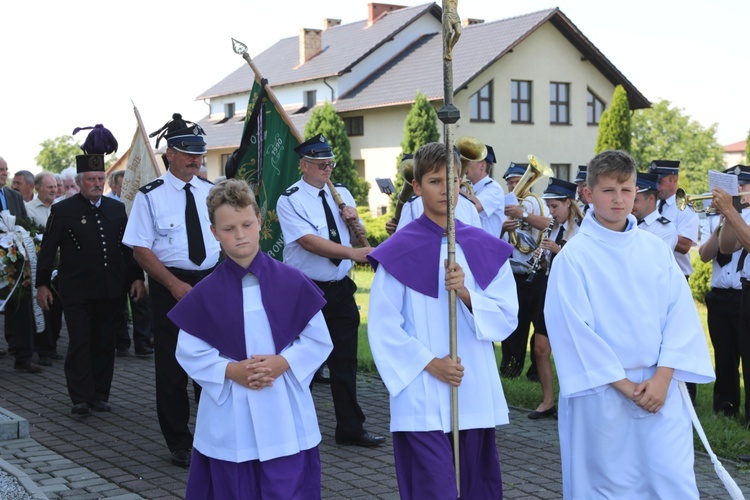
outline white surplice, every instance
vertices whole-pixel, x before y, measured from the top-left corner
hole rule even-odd
[[[549,277],[544,313],[560,384],[559,429],[565,498],[699,498],[693,468],[693,438],[691,420],[677,387],[677,381],[706,383],[715,379],[704,333],[688,284],[671,251],[656,235],[638,229],[631,214],[625,232],[609,231],[593,217],[586,217],[577,236],[557,256]],[[639,383],[653,376],[658,365],[675,369],[664,407],[656,414],[649,413],[621,395],[611,384],[624,378]]]
[[[309,386],[315,372],[327,358],[332,349],[332,343],[322,312],[318,312],[294,341],[281,352],[290,367],[271,386],[258,391],[248,389],[225,377],[226,365],[231,361],[207,343],[180,329],[176,353],[177,360],[191,378],[203,387],[197,415],[193,447],[208,457],[237,463],[250,460],[264,461],[293,454],[315,447],[322,440]],[[260,287],[255,276],[248,274],[242,281],[246,349],[249,357],[253,354],[275,354],[275,348],[267,316],[262,305]],[[219,329],[228,325],[215,325]]]
[[[380,375],[390,393],[391,431],[451,431],[450,386],[429,374],[424,368],[434,358],[442,358],[449,354],[448,313],[448,293],[444,287],[445,272],[442,264],[447,257],[445,239],[440,249],[439,298],[433,298],[406,287],[389,274],[382,265],[377,268],[370,293],[368,335],[371,351]],[[459,299],[457,307],[457,353],[465,370],[459,393],[459,429],[489,428],[508,423],[508,408],[501,385],[492,343],[502,341],[516,329],[518,306],[514,280],[510,266],[506,261],[486,290],[482,290],[475,282],[460,246],[456,244],[456,260],[465,272],[465,285],[471,296],[472,312]]]

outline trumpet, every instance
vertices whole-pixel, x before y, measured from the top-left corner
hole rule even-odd
[[[675,202],[678,210],[683,211],[690,205],[692,208],[694,202],[704,200],[713,199],[713,194],[691,195],[686,194],[682,188],[678,188],[675,194]],[[712,207],[707,207],[702,210],[696,210],[696,212],[717,213],[717,211]],[[740,192],[736,195],[739,197],[750,195],[750,190],[745,192]]]
[[[526,281],[529,282],[533,282],[537,271],[539,270],[544,259],[545,251],[539,248],[533,258],[531,265],[531,271],[530,271]],[[541,237],[540,242],[549,237],[553,228],[555,224],[555,219],[556,218],[552,217],[549,225],[543,232]]]

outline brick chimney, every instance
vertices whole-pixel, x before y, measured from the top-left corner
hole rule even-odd
[[[300,30],[299,39],[299,64],[302,65],[322,50],[322,30],[317,29],[304,28]]]
[[[404,8],[405,6],[389,4],[381,3],[368,3],[368,21],[367,25],[368,27],[374,24],[380,17],[386,13]]]
[[[323,31],[340,25],[341,23],[341,19],[325,18],[327,19],[324,19],[323,27]]]
[[[481,24],[483,24],[485,21],[482,19],[468,18],[466,18],[462,20],[462,26],[464,27],[472,25]]]

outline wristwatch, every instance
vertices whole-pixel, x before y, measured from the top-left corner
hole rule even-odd
[[[525,221],[528,217],[529,216],[528,212],[524,211],[522,213],[522,219]]]

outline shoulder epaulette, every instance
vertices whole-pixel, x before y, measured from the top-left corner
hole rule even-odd
[[[295,186],[291,187],[282,193],[282,196],[289,196],[299,190],[299,187]]]
[[[334,186],[337,187],[342,187],[346,189],[348,189],[346,185],[342,183],[338,182],[340,183],[334,183]]]
[[[202,181],[208,183],[212,185],[214,185],[215,184],[211,181],[207,179],[205,179],[199,176],[196,176]]]
[[[152,190],[164,184],[164,180],[162,179],[157,179],[153,181],[152,182],[145,185],[140,188],[139,191],[145,194],[149,193]]]
[[[418,195],[414,194],[412,194],[407,200],[406,202],[410,203],[414,201],[417,197],[418,199]]]
[[[668,219],[662,216],[663,217],[660,217],[656,220],[662,224],[669,224],[671,221]]]
[[[471,203],[475,205],[475,202],[469,198],[466,194],[466,193],[459,191],[459,195],[461,196],[467,200]]]

